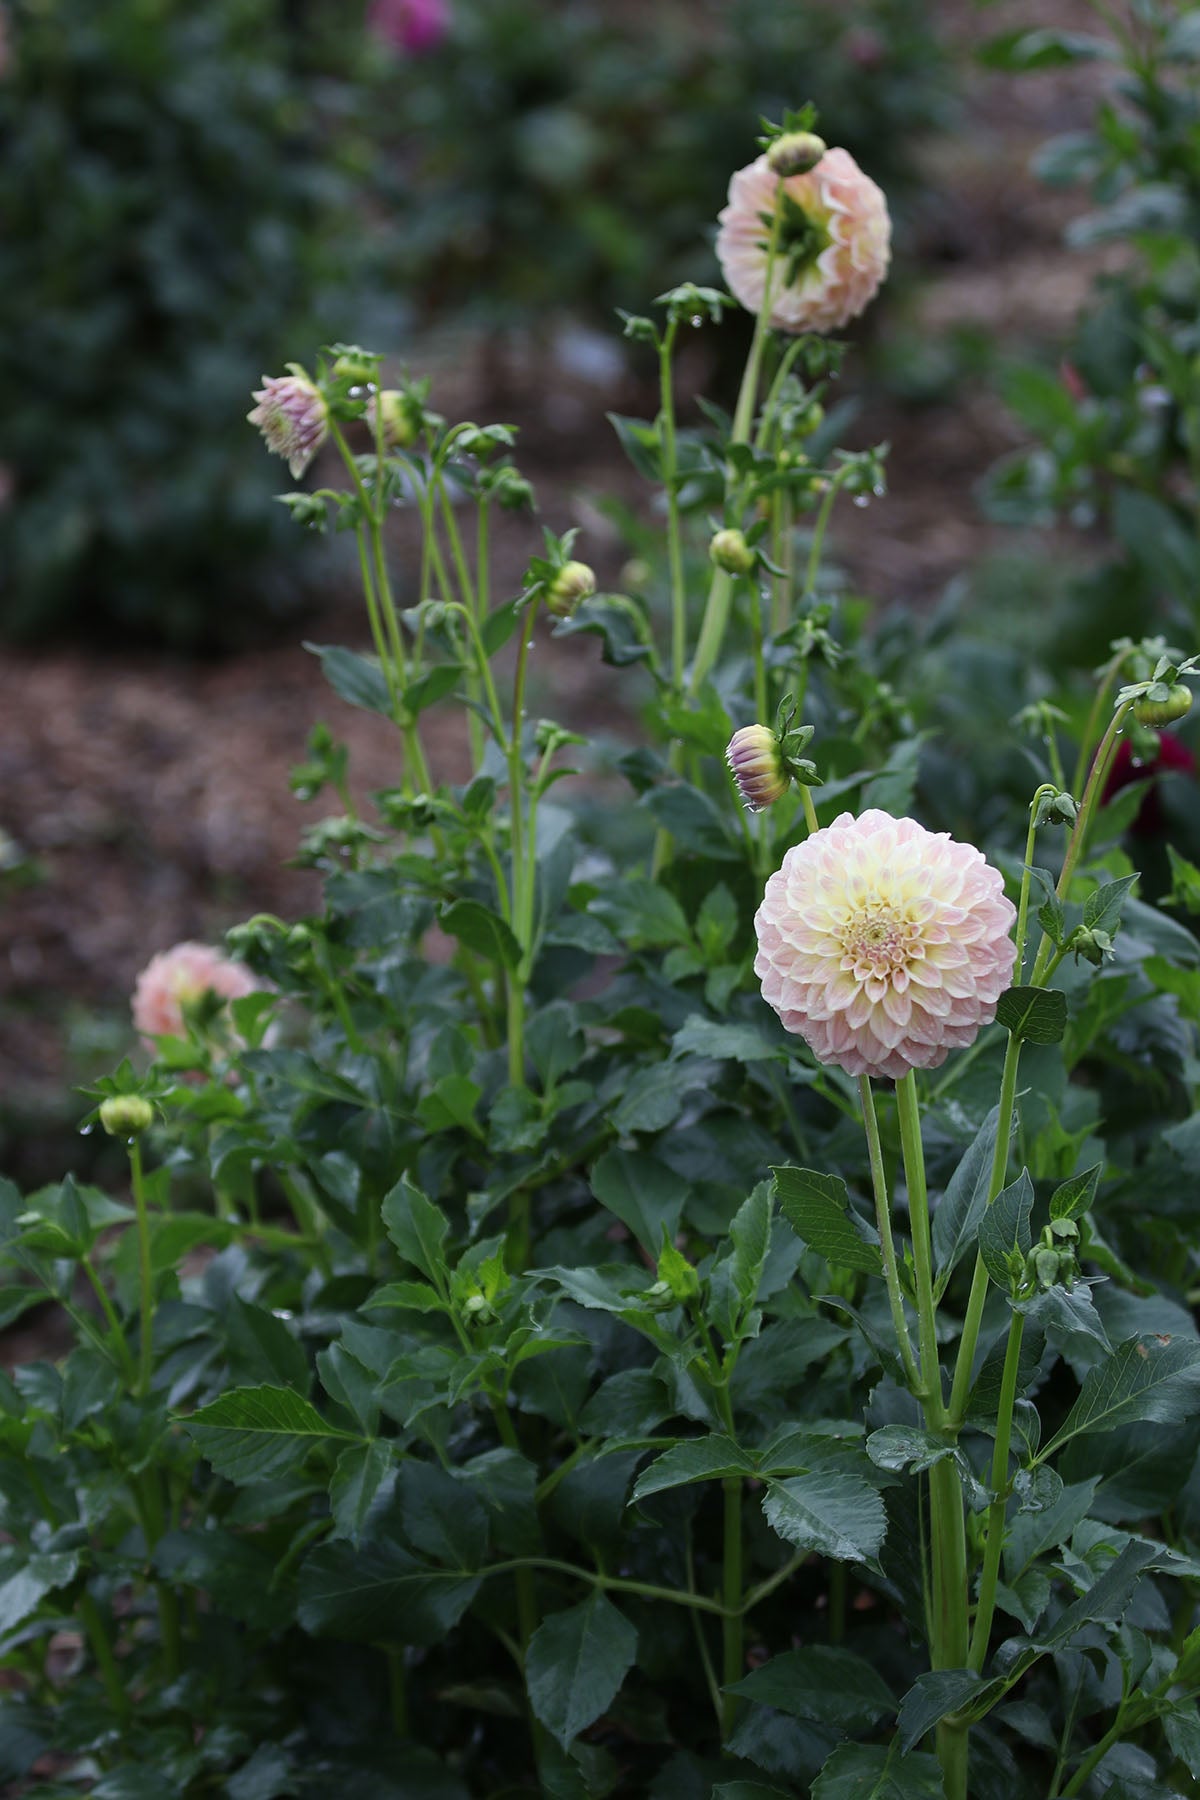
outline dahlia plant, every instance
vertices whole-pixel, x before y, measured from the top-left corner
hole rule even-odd
[[[780,200],[764,212],[762,309],[735,415],[676,416],[673,358],[681,333],[719,322],[728,295],[685,285],[625,324],[658,375],[658,415],[615,425],[662,504],[662,554],[640,535],[637,592],[606,592],[572,532],[543,531],[518,593],[493,591],[495,516],[532,506],[510,427],[443,420],[421,381],[387,387],[378,355],[340,344],[289,376],[328,432],[327,486],[284,497],[300,523],[355,535],[370,649],[316,648],[336,694],[395,731],[396,779],[363,810],[332,732],[315,731],[294,787],[337,808],[304,834],[301,857],[325,877],[322,910],[296,923],[261,914],[229,934],[228,955],[181,945],[138,983],[134,1023],[156,1048],[96,1087],[92,1120],[125,1144],[129,1175],[119,1199],[66,1180],[24,1198],[0,1185],[4,1319],[51,1303],[76,1334],[66,1358],[29,1363],[0,1385],[4,1777],[37,1794],[484,1796],[510,1795],[945,1800],[1173,1795],[1200,1778],[1200,1526],[1196,1229],[1186,1176],[1195,1141],[1200,944],[1180,920],[1143,902],[1121,839],[1145,791],[1106,795],[1132,720],[1177,727],[1195,665],[1158,639],[1116,651],[1095,700],[1041,693],[1011,733],[934,785],[918,719],[956,693],[938,636],[899,621],[863,636],[862,608],[833,601],[822,550],[837,498],[882,491],[882,453],[836,450],[821,409],[838,353],[822,336],[775,332],[776,290],[839,289],[846,264],[778,260]],[[610,751],[544,716],[531,651],[548,633],[572,656],[594,636],[644,704],[648,741]],[[457,706],[470,777],[447,781],[427,714]],[[882,276],[878,201],[838,241]],[[417,557],[394,568],[386,527],[399,507],[420,524]],[[268,408],[256,417],[278,455],[298,454]],[[1200,872],[1175,856],[1179,904],[1200,894]],[[969,695],[978,712],[1006,690],[997,667]],[[819,181],[791,202],[825,230]],[[813,119],[779,128],[813,155]]]

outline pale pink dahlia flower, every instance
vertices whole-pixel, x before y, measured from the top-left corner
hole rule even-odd
[[[322,393],[298,365],[289,363],[289,374],[281,377],[263,377],[263,388],[254,392],[253,397],[258,403],[247,416],[249,422],[260,429],[269,450],[287,460],[292,477],[299,480],[324,442],[328,431],[328,408]]]
[[[996,1001],[1011,981],[1016,949],[1009,935],[1016,909],[1003,893],[1002,877],[974,847],[872,808],[856,819],[848,812],[786,853],[782,867],[770,877],[755,922],[760,947],[754,964],[765,997],[788,1029],[802,1035],[818,1060],[853,1074],[900,1079],[912,1068],[937,1068],[952,1048],[967,1047],[995,1015]]]
[[[811,171],[783,179],[784,211],[772,274],[770,325],[791,333],[836,331],[864,310],[884,279],[890,259],[890,220],[884,194],[843,148],[829,149]],[[763,306],[769,236],[779,180],[763,155],[731,177],[728,204],[720,214],[716,249],[727,285],[744,307],[757,314]]]
[[[137,978],[132,1003],[133,1022],[137,1030],[148,1040],[164,1035],[183,1036],[186,1031],[183,1009],[210,991],[227,1000],[236,999],[261,989],[263,985],[246,966],[227,957],[213,947],[185,941],[155,956]]]

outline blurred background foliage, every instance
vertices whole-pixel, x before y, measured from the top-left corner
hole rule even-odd
[[[541,321],[549,308],[607,322],[615,305],[638,307],[682,274],[702,279],[716,271],[706,246],[731,170],[747,160],[756,121],[814,93],[843,141],[901,204],[918,138],[946,116],[947,62],[921,0],[870,0],[853,8],[788,0],[674,0],[654,7],[516,0],[375,0],[369,8],[312,0],[11,0],[5,19],[0,105],[0,475],[0,630],[15,640],[73,631],[192,649],[228,645],[295,602],[299,577],[283,513],[266,503],[280,480],[243,423],[250,387],[303,344],[373,333],[396,343],[401,319],[460,316],[483,328]]]

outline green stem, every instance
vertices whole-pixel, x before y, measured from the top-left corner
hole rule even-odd
[[[561,1560],[536,1556],[510,1559],[484,1567],[478,1572],[482,1580],[498,1574],[541,1569],[584,1581],[605,1591],[631,1593],[647,1599],[673,1603],[723,1617],[726,1610],[723,1602],[676,1588],[659,1586],[632,1579],[612,1576]]]
[[[992,1487],[996,1497],[988,1510],[984,1559],[976,1613],[967,1666],[981,1673],[988,1651],[1005,1529],[1009,1483],[1008,1465],[1025,1315],[1014,1312],[1011,1317],[997,1416],[992,1469]]]
[[[671,654],[672,688],[677,697],[683,692],[687,652],[686,597],[677,480],[677,450],[672,358],[678,323],[671,319],[659,345],[660,422],[661,462],[667,510],[667,542],[671,600]]]
[[[780,361],[779,366],[772,380],[763,409],[755,442],[756,449],[761,450],[765,448],[775,421],[775,415],[783,386],[798,356],[807,346],[811,340],[807,335],[800,335],[792,340]]]
[[[864,1128],[867,1140],[882,1258],[889,1302],[897,1344],[911,1392],[920,1399],[924,1396],[924,1384],[914,1356],[905,1315],[897,1262],[881,1143],[870,1077],[864,1074],[858,1078]]]
[[[513,929],[521,948],[521,959],[517,969],[508,971],[508,1065],[510,1082],[516,1087],[524,1084],[524,992],[531,946],[533,899],[523,856],[525,767],[523,757],[524,696],[529,652],[541,597],[537,596],[525,611],[514,682],[512,725],[508,749],[510,804],[510,830],[513,894]]]
[[[406,1683],[406,1671],[403,1651],[391,1646],[386,1653],[389,1683],[389,1696],[392,1727],[396,1736],[403,1739],[409,1735],[409,1722]]]
[[[815,807],[810,788],[807,784],[801,784],[801,798],[807,831],[810,836],[820,829]]]
[[[910,1070],[896,1083],[896,1099],[908,1198],[915,1277],[923,1403],[930,1429],[941,1429],[943,1419],[941,1379],[936,1338],[936,1305],[933,1291],[931,1238],[920,1121],[914,1073]]]
[[[763,351],[769,328],[772,283],[782,217],[783,185],[781,180],[777,185],[767,252],[763,299],[758,315],[736,405],[730,441],[730,446],[748,443],[757,396]],[[727,626],[733,585],[731,577],[722,569],[714,569],[692,669],[689,691],[695,696],[718,658]]]
[[[843,482],[848,474],[850,465],[844,465],[830,479],[815,521],[805,573],[804,596],[812,595],[815,591],[823,550],[824,541],[833,510]]]
[[[934,1670],[962,1668],[968,1651],[968,1580],[962,1493],[957,1468],[950,1458],[942,1458],[929,1471],[932,1577],[931,1659]],[[936,1432],[944,1429],[945,1419],[936,1337],[936,1305],[933,1293],[931,1236],[919,1110],[912,1070],[897,1082],[896,1092],[902,1149],[909,1200],[924,1395],[923,1406],[927,1426]],[[938,1723],[937,1750],[948,1800],[967,1800],[967,1738],[965,1725],[953,1718]]]
[[[133,1196],[135,1203],[139,1258],[139,1365],[135,1393],[138,1398],[145,1399],[150,1391],[153,1365],[153,1323],[154,1317],[153,1278],[148,1214],[139,1141],[135,1137],[128,1144]]]
[[[723,1653],[723,1687],[722,1714],[723,1736],[728,1737],[732,1731],[738,1713],[738,1697],[728,1692],[729,1687],[741,1680],[744,1674],[744,1621],[742,1613],[743,1557],[741,1512],[742,1482],[740,1476],[723,1479],[724,1511],[722,1594],[725,1610],[722,1635]]]
[[[718,1731],[724,1734],[724,1704],[705,1634],[703,1621],[697,1611],[692,1610],[689,1616],[709,1694],[713,1707]],[[690,1520],[685,1527],[685,1557],[688,1593],[695,1595],[695,1580],[691,1525]]]
[[[1126,716],[1131,709],[1132,701],[1117,708],[1097,751],[1068,844],[1056,889],[1059,899],[1066,900],[1073,874],[1085,844],[1093,813],[1103,790],[1109,769]],[[1032,985],[1041,985],[1045,970],[1055,947],[1048,935],[1043,935],[1031,978]]]
[[[93,1653],[110,1706],[123,1733],[128,1728],[130,1721],[130,1702],[101,1613],[91,1594],[85,1589],[78,1598],[77,1610]]]
[[[119,1362],[126,1379],[132,1388],[137,1378],[137,1368],[121,1323],[104,1286],[89,1257],[85,1256],[81,1259],[83,1267],[99,1303],[111,1333]]]

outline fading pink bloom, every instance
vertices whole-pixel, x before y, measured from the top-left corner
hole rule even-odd
[[[408,54],[420,55],[437,47],[448,34],[450,19],[448,0],[373,0],[368,12],[368,27],[377,37]]]
[[[288,364],[289,374],[281,377],[263,377],[264,386],[252,395],[258,403],[247,416],[249,422],[260,429],[269,450],[287,460],[292,477],[299,480],[325,440],[328,430],[328,408],[323,395],[298,364]]]
[[[186,941],[154,957],[138,977],[132,1001],[133,1023],[146,1041],[163,1036],[185,1036],[184,1006],[196,1003],[209,991],[229,1001],[262,989],[264,985],[249,969],[210,946]]]
[[[912,1068],[937,1068],[952,1048],[967,1047],[995,1014],[996,1002],[1011,981],[1016,949],[1009,935],[1016,909],[1004,895],[1002,877],[975,848],[872,808],[856,819],[849,812],[787,852],[781,868],[770,877],[755,922],[760,947],[754,965],[766,999],[789,1029],[803,1037],[819,1061],[853,1074],[900,1079]]]
[[[784,213],[772,275],[770,325],[793,333],[836,331],[864,310],[885,278],[890,258],[890,220],[884,194],[843,148],[829,149],[811,171],[784,178]],[[768,242],[779,181],[764,155],[731,177],[728,204],[720,214],[716,247],[726,283],[741,304],[754,313],[761,310],[764,298]]]

